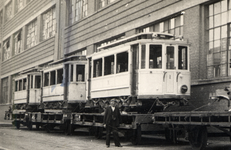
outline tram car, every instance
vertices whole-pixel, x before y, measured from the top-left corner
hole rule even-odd
[[[67,110],[75,112],[80,110],[86,102],[86,84],[85,69],[87,65],[87,62],[85,56],[73,56],[75,57],[70,57],[63,60],[52,63],[42,70],[43,72],[43,85],[42,104],[42,108],[47,111],[52,110],[50,111],[57,110]]]
[[[98,48],[97,52],[89,56],[88,57],[88,63],[92,66],[89,72],[90,76],[89,97],[93,104],[98,103],[103,107],[110,101],[110,99],[116,98],[120,106],[126,111],[133,111],[142,113],[146,113],[149,111],[161,111],[172,105],[185,105],[190,97],[190,81],[189,58],[189,47],[187,42],[177,39],[172,34],[156,33],[142,33],[111,43]]]
[[[85,69],[87,65],[86,56],[72,56],[56,62],[51,63],[44,67],[40,67],[31,71],[22,73],[14,78],[15,89],[14,96],[14,112],[21,112],[25,111],[30,112],[61,112],[65,110],[73,112],[79,111],[80,107],[83,107],[86,102],[86,82]]]
[[[32,72],[28,73],[21,74],[14,78],[15,86],[14,91],[14,109],[17,110],[22,110],[36,111],[40,103],[41,99],[41,73],[36,71],[30,71]]]

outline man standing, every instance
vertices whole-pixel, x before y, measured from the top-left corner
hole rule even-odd
[[[119,140],[118,132],[118,128],[121,121],[121,116],[120,111],[118,107],[116,107],[116,100],[114,99],[113,98],[110,102],[110,106],[106,108],[106,110],[104,116],[104,127],[106,127],[106,145],[109,149],[110,145],[110,134],[112,130],[113,134],[113,135],[115,146],[120,147],[122,147]]]

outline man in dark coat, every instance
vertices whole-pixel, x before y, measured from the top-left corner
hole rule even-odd
[[[115,146],[120,147],[122,147],[119,140],[118,132],[118,128],[120,124],[121,120],[121,116],[120,111],[118,107],[116,107],[116,100],[114,99],[113,98],[110,102],[110,106],[106,108],[106,110],[104,116],[104,127],[106,127],[106,146],[109,147],[110,147],[110,134],[112,130],[113,134],[113,135]]]

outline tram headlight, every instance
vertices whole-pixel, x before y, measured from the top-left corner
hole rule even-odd
[[[183,93],[183,94],[187,92],[188,90],[188,89],[187,85],[182,85],[181,88],[181,93]]]

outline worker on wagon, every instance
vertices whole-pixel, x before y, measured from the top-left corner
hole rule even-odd
[[[107,106],[104,116],[104,127],[106,127],[106,145],[109,149],[110,145],[110,136],[111,130],[113,133],[113,137],[115,145],[115,146],[120,147],[122,147],[119,140],[118,129],[119,125],[121,121],[121,116],[119,108],[116,105],[116,99],[112,99],[110,102],[110,104],[108,108]]]

